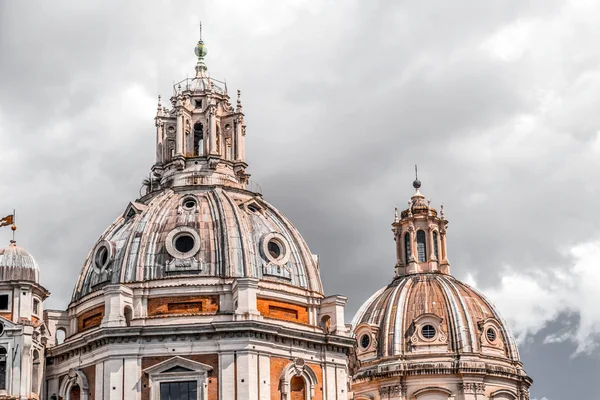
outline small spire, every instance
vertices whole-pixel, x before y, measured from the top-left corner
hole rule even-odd
[[[194,50],[195,54],[198,58],[197,63],[195,68],[196,70],[196,76],[197,78],[205,75],[205,72],[207,69],[204,59],[207,53],[207,49],[202,39],[202,24],[200,21],[199,30],[199,40]]]
[[[440,207],[440,216],[443,221],[445,218],[444,207],[443,202]]]
[[[399,221],[398,211],[398,207],[396,204],[395,208],[394,219],[394,223],[398,223]]]

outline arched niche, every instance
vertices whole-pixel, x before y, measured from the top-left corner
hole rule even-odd
[[[67,375],[63,379],[60,385],[59,392],[59,398],[66,400],[89,400],[89,386],[87,378],[83,372],[77,369],[70,369]]]
[[[291,393],[293,389],[299,389],[298,384],[298,378],[302,379],[304,385],[303,389],[304,395],[304,400],[310,400],[314,398],[315,394],[315,389],[318,383],[318,379],[315,373],[304,361],[305,360],[299,358],[285,367],[280,376],[279,390],[281,394],[281,400],[291,400]]]

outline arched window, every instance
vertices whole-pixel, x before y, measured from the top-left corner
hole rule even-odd
[[[39,392],[39,383],[40,361],[40,355],[38,351],[39,350],[34,350],[33,353],[32,380],[31,378],[32,389],[31,387],[32,392],[38,394]]]
[[[56,337],[56,344],[59,345],[63,343],[64,343],[66,336],[66,332],[64,328],[60,328],[56,330],[55,339]]]
[[[406,232],[404,236],[405,257],[405,259],[406,264],[410,263],[411,253],[412,255],[411,246],[411,241],[410,232]]]
[[[417,248],[418,262],[423,262],[427,261],[426,252],[426,235],[424,231],[423,230],[419,230],[418,232],[417,230]]]
[[[0,346],[0,390],[6,390],[6,379],[7,369],[6,367],[7,363],[7,352],[6,348]]]
[[[197,122],[194,126],[194,156],[202,156],[204,155],[203,132],[203,126],[201,123]]]
[[[132,308],[128,306],[125,306],[124,311],[124,315],[126,326],[130,326],[131,325],[131,321],[133,317],[133,315]]]
[[[437,260],[439,261],[438,244],[438,233],[439,232],[435,231],[433,233],[433,239],[434,253]]]

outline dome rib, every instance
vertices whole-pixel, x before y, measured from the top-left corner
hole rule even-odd
[[[168,188],[142,200],[139,212],[120,215],[102,235],[89,253],[72,297],[73,302],[109,283],[129,283],[167,279],[177,276],[202,277],[207,276],[225,278],[250,277],[292,286],[323,295],[317,264],[300,234],[289,221],[275,208],[252,193],[229,188],[207,187],[200,189],[175,191]],[[200,247],[197,253],[180,258],[172,254],[166,241],[173,237],[176,228],[192,229],[200,240]],[[289,251],[289,260],[281,267],[290,270],[281,275],[273,269],[274,261],[261,252],[266,235],[279,235]],[[111,258],[106,266],[95,267],[94,250],[108,242],[111,247]],[[197,203],[193,211],[182,206],[182,201],[192,195]],[[245,207],[248,202],[256,202],[261,211]],[[270,265],[270,274],[263,276],[263,265]],[[183,266],[196,266],[189,270]]]
[[[415,320],[425,315],[434,315],[441,318],[439,329],[447,336],[448,344],[444,352],[454,354],[483,352],[480,343],[481,332],[480,324],[491,318],[500,326],[505,343],[504,350],[505,358],[518,361],[519,357],[515,350],[516,344],[505,322],[486,298],[474,289],[449,275],[436,273],[422,273],[403,276],[396,279],[389,285],[379,290],[362,305],[352,321],[353,328],[357,329],[363,324],[378,326],[378,339],[377,354],[379,358],[396,357],[412,353],[407,334],[413,335],[412,325]]]

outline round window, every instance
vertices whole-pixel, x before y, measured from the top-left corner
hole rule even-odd
[[[369,335],[367,334],[363,334],[360,339],[360,345],[362,349],[366,349],[369,347],[371,340]]]
[[[495,342],[495,341],[497,337],[496,331],[492,328],[488,328],[486,332],[487,337],[488,341],[492,343]]]
[[[422,336],[426,339],[430,339],[434,338],[436,334],[436,330],[434,326],[428,324],[428,325],[423,326],[421,329]]]
[[[200,237],[194,229],[190,227],[182,226],[184,227],[178,227],[172,230],[167,236],[165,244],[167,252],[174,258],[183,259],[193,257],[200,249]]]
[[[291,253],[289,248],[289,244],[283,235],[274,232],[268,234],[262,239],[261,250],[263,256],[269,263],[280,265],[285,265],[289,261]]]
[[[191,251],[194,247],[194,239],[191,235],[187,234],[184,234],[177,236],[174,242],[174,246],[176,250],[182,253],[187,253]]]

